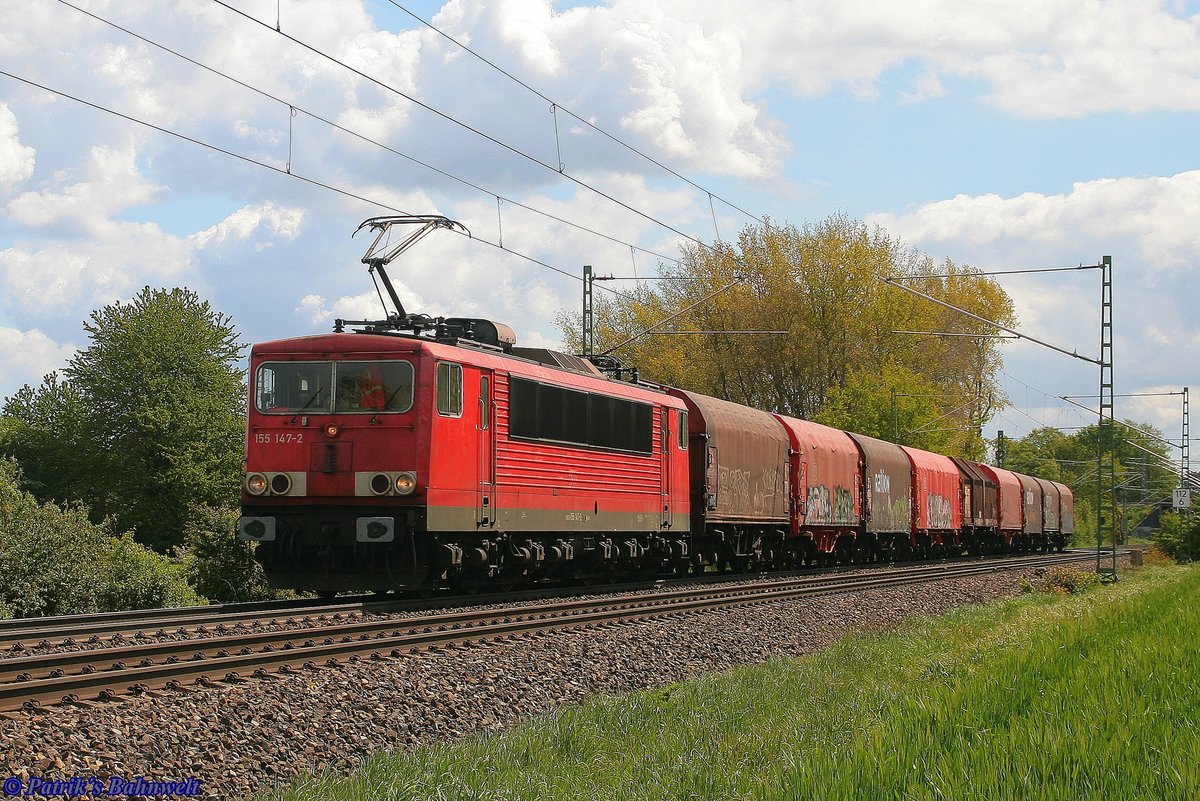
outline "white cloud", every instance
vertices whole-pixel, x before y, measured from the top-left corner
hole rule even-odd
[[[993,101],[1005,110],[1029,116],[1075,116],[1109,110],[1138,111],[1155,108],[1194,110],[1200,108],[1200,64],[1194,56],[1200,45],[1200,28],[1158,4],[1134,0],[1046,0],[1036,3],[962,3],[951,0],[924,0],[914,3],[877,2],[832,4],[813,1],[798,3],[771,2],[736,20],[756,46],[747,50],[747,72],[759,80],[777,80],[807,94],[821,94],[838,85],[847,85],[863,96],[873,96],[879,76],[912,61],[925,65],[920,81],[930,88],[940,75],[982,78],[991,88]],[[730,13],[729,5],[716,2],[696,14],[699,19]]]
[[[24,314],[59,314],[66,308],[82,302],[87,310],[126,297],[139,285],[150,282],[173,281],[183,277],[191,266],[192,251],[185,239],[165,233],[156,224],[104,221],[90,225],[90,237],[83,242],[54,242],[39,248],[13,247],[0,252],[0,281],[4,288],[5,302],[0,305]]]
[[[1039,249],[1058,249],[1082,239],[1105,240],[1132,240],[1135,254],[1148,272],[1195,266],[1200,252],[1200,228],[1194,224],[1200,217],[1200,171],[1190,171],[1167,177],[1105,179],[1075,183],[1069,193],[1051,195],[1028,193],[1006,199],[994,194],[978,196],[960,195],[952,199],[930,203],[907,215],[878,214],[869,219],[915,242],[956,243],[977,252],[1003,245],[1024,247],[1031,257]]]
[[[232,213],[219,223],[188,237],[191,244],[198,249],[220,246],[232,241],[245,241],[260,229],[269,237],[294,239],[299,235],[305,212],[300,208],[280,207],[268,201],[254,206],[246,206]],[[256,241],[254,248],[259,251],[272,246],[270,239]]]
[[[236,120],[231,127],[234,134],[240,138],[252,140],[260,144],[273,145],[278,145],[285,141],[285,134],[279,130],[271,129],[261,129],[249,124],[244,120]]]
[[[138,146],[134,140],[128,139],[119,147],[100,145],[91,148],[84,170],[84,180],[56,189],[50,188],[22,193],[7,204],[7,214],[23,225],[37,227],[67,222],[75,226],[88,227],[101,224],[116,212],[131,206],[152,203],[164,188],[146,179],[137,166]]]
[[[916,103],[925,100],[944,96],[947,92],[937,71],[927,65],[917,80],[914,89],[910,92],[900,91],[900,99],[907,103]]]
[[[20,143],[17,118],[5,103],[0,102],[0,189],[9,190],[15,185],[31,177],[34,171],[36,162],[36,152],[34,148]]]
[[[253,240],[253,250],[262,251],[278,241],[293,240],[300,232],[305,211],[268,202],[240,208],[215,225],[185,237],[169,233],[154,223],[112,219],[129,205],[153,199],[161,189],[140,176],[132,153],[99,148],[93,150],[90,180],[72,184],[59,192],[25,193],[8,204],[11,216],[30,226],[72,223],[69,238],[44,244],[21,243],[0,252],[0,284],[5,288],[5,304],[13,314],[60,314],[64,308],[82,305],[81,312],[129,296],[138,286],[149,283],[186,283],[192,275],[198,252]]]
[[[1194,282],[1195,266],[1200,263],[1200,235],[1193,222],[1200,214],[1200,170],[1165,177],[1109,179],[1075,183],[1070,192],[1057,195],[1030,193],[1005,198],[997,195],[963,196],[928,204],[906,215],[878,214],[869,219],[921,248],[989,271],[1094,265],[1104,254],[1113,256],[1115,376],[1118,394],[1156,391],[1173,378],[1181,386],[1200,382],[1193,353],[1200,344],[1200,325],[1193,311],[1200,302],[1200,289]],[[1100,276],[1095,272],[998,276],[998,280],[1014,300],[1020,319],[1019,330],[1090,358],[1099,357]],[[1007,369],[1051,395],[1096,393],[1096,368],[1024,342],[1006,348]],[[1179,419],[1171,404],[1118,398],[1117,416],[1146,420],[1169,430]]]
[[[60,344],[51,339],[38,329],[24,331],[0,325],[0,360],[5,366],[5,385],[14,388],[26,383],[37,386],[46,373],[61,370],[75,353],[76,347],[70,343]]]
[[[553,98],[684,173],[754,178],[756,188],[793,179],[780,170],[791,149],[780,108],[794,99],[849,91],[862,98],[904,102],[908,114],[930,98],[976,90],[1015,115],[1061,116],[1148,108],[1194,110],[1200,106],[1197,24],[1144,0],[1047,0],[1034,4],[768,0],[747,13],[745,3],[625,0],[558,11],[552,0],[449,0],[434,19],[451,34]],[[500,215],[505,246],[577,276],[584,262],[615,274],[652,270],[655,258],[547,220],[435,176],[287,108],[293,102],[492,190],[614,236],[675,256],[678,237],[474,136],[275,34],[275,2],[239,3],[268,24],[264,29],[207,0],[181,0],[167,16],[150,0],[91,4],[93,10],[278,96],[282,103],[230,84],[62,6],[1,1],[11,12],[0,35],[0,59],[24,74],[281,167],[291,158],[294,172],[412,212],[439,211],[464,220],[478,237],[498,241]],[[254,298],[253,323],[283,336],[298,322],[379,316],[379,303],[357,258],[366,243],[342,241],[360,218],[383,211],[152,133],[27,88],[16,87],[0,108],[0,188],[12,187],[0,248],[0,311],[14,330],[31,328],[33,310],[75,323],[99,303],[126,296],[144,282],[192,282],[246,295],[230,298],[234,315]],[[980,265],[1072,263],[1111,251],[1121,261],[1122,313],[1155,321],[1135,337],[1146,367],[1181,358],[1180,343],[1197,343],[1183,293],[1167,291],[1166,279],[1196,263],[1199,177],[1184,173],[1163,178],[1125,177],[1079,183],[1061,194],[988,195],[989,188],[877,220],[916,243]],[[711,236],[711,211],[703,193],[660,190],[645,163],[519,88],[433,33],[382,6],[339,0],[281,5],[283,30],[556,166],[689,233]],[[487,317],[515,325],[523,343],[556,339],[555,312],[579,307],[579,283],[503,251],[439,232],[392,268],[410,311]],[[1096,338],[1090,298],[1081,311],[1040,284],[1012,290],[1025,322],[1048,334],[1090,343]],[[786,110],[793,126],[806,125],[802,104]],[[828,213],[800,204],[772,215]],[[852,164],[842,170],[823,180],[855,180]],[[1148,158],[1114,176],[1154,169]],[[721,218],[719,231],[729,238],[738,223]],[[990,177],[965,168],[964,181]],[[874,143],[892,147],[884,130]]]
[[[378,293],[368,291],[355,296],[345,296],[338,298],[330,303],[322,296],[315,294],[304,295],[295,311],[296,314],[309,323],[316,325],[330,324],[336,319],[379,320],[384,316]],[[393,278],[393,284],[401,301],[405,305],[408,312],[422,313],[425,307],[425,302],[402,282]]]

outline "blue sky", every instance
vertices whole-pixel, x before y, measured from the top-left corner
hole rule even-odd
[[[328,330],[333,317],[375,316],[379,302],[359,260],[366,242],[349,234],[384,204],[461,219],[477,237],[428,239],[394,275],[411,310],[508,320],[524,344],[556,344],[555,314],[579,304],[579,282],[492,246],[497,243],[576,275],[585,262],[617,275],[653,272],[654,257],[630,254],[629,245],[674,255],[683,234],[710,242],[716,236],[706,191],[758,215],[799,223],[843,212],[881,226],[927,254],[987,269],[1039,268],[1115,259],[1117,392],[1164,392],[1200,384],[1197,266],[1200,249],[1200,2],[1049,0],[1026,4],[932,0],[838,4],[801,0],[756,3],[623,0],[600,4],[522,0],[401,3],[381,0],[182,0],[167,11],[149,0],[1,0],[0,69],[275,167],[266,170],[0,75],[0,395],[61,367],[85,340],[81,324],[94,307],[133,296],[142,285],[192,287],[232,317],[248,342]],[[1096,368],[1018,342],[1007,345],[1003,380],[1012,403],[988,426],[1018,437],[1039,424],[1078,427],[1091,419],[1056,396],[1095,394]],[[1098,277],[1073,274],[1004,278],[1026,332],[1090,355],[1098,351]],[[559,114],[557,135],[548,103],[414,21],[401,8],[415,12],[558,103],[700,184],[702,193]],[[1180,399],[1164,396],[1119,400],[1118,414],[1152,422],[1178,437]],[[499,146],[320,56],[324,52],[511,147]],[[78,12],[71,4],[238,79],[239,86]],[[451,180],[316,121],[313,113],[452,174]],[[595,228],[627,244],[614,244],[523,211],[495,194]],[[716,233],[730,238],[748,218],[718,201]],[[280,174],[290,155],[292,173],[368,198],[362,202]],[[633,214],[556,173],[560,159],[565,173],[644,213]]]

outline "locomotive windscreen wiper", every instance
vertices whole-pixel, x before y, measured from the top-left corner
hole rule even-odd
[[[401,383],[397,387],[390,395],[388,395],[383,406],[382,411],[387,411],[390,407],[391,403],[401,390],[405,388],[405,384]]]
[[[306,403],[297,410],[297,413],[307,410],[315,401],[319,399],[324,392],[326,388],[319,386],[315,393],[309,399]]]
[[[397,387],[392,393],[388,395],[381,409],[380,409],[370,417],[369,424],[376,424],[380,412],[386,412],[389,408],[391,403],[401,390],[405,388],[405,384],[401,383]]]

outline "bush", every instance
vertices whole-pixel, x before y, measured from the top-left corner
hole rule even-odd
[[[1057,566],[1045,570],[1032,585],[1035,589],[1054,594],[1075,594],[1087,591],[1101,585],[1102,581],[1098,573],[1067,566]]]
[[[105,579],[97,601],[102,609],[116,610],[188,606],[206,603],[206,599],[197,594],[188,580],[183,560],[165,557],[134,541],[129,533],[108,540],[105,562]]]
[[[192,507],[184,532],[188,556],[187,576],[195,589],[204,596],[220,602],[239,602],[274,598],[292,594],[268,588],[261,565],[254,559],[250,544],[236,539],[237,509],[206,506]]]
[[[1162,515],[1160,525],[1153,537],[1154,544],[1164,553],[1179,562],[1187,562],[1200,559],[1200,518],[1190,512],[1179,513],[1167,512]]]
[[[1144,557],[1144,564],[1149,565],[1162,565],[1172,563],[1175,561],[1159,547],[1155,545],[1145,552]]]
[[[19,489],[21,477],[16,462],[0,458],[0,605],[9,616],[32,617],[159,606],[204,603],[186,583],[179,560],[157,554],[134,542],[129,535],[113,537],[107,521],[98,524],[89,521],[87,509],[81,505],[62,507],[52,504],[39,504],[31,495]]]

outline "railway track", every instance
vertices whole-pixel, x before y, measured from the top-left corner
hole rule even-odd
[[[471,595],[441,594],[428,598],[370,595],[341,596],[332,600],[305,598],[287,600],[125,611],[0,620],[0,653],[38,647],[91,645],[98,648],[107,640],[112,645],[126,639],[143,639],[147,637],[188,637],[211,629],[219,632],[242,625],[262,625],[276,623],[287,625],[318,624],[351,616],[405,612],[421,612],[458,607],[530,601],[585,594],[637,592],[684,584],[725,583],[738,580],[737,574],[711,574],[706,576],[675,579],[655,579],[599,586],[577,585],[553,585],[516,592]],[[811,569],[800,572],[784,572],[769,574],[777,579],[815,575]],[[819,569],[818,574],[844,572],[862,568],[857,566]],[[976,559],[961,557],[944,560],[937,564],[976,563]],[[897,568],[931,563],[912,562],[897,564]],[[1094,558],[1094,551],[1078,551]]]
[[[134,643],[58,653],[27,655],[10,650],[0,661],[0,712],[32,708],[43,704],[87,700],[107,701],[123,694],[232,681],[337,665],[341,660],[386,659],[425,649],[492,642],[565,629],[578,629],[687,614],[736,605],[755,604],[941,580],[1011,569],[1024,569],[1094,559],[1094,553],[1071,553],[873,570],[866,573],[830,573],[748,582],[714,584],[587,599],[559,600],[537,605],[489,607],[418,616],[368,619],[325,612],[310,627],[262,631],[231,630],[201,639]],[[254,615],[249,609],[236,614]],[[276,613],[264,611],[269,620]]]

